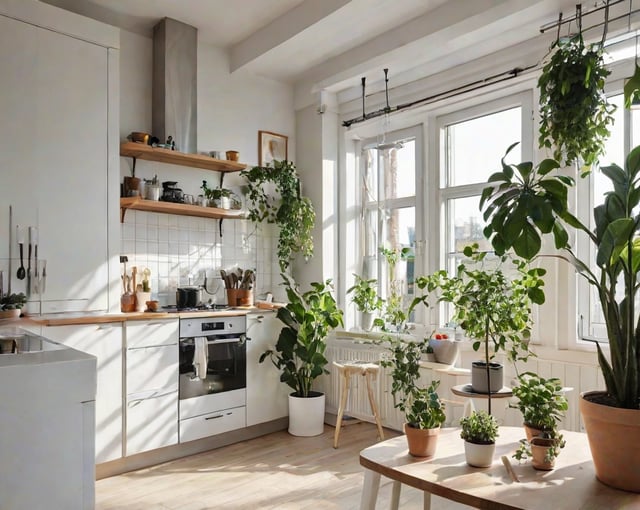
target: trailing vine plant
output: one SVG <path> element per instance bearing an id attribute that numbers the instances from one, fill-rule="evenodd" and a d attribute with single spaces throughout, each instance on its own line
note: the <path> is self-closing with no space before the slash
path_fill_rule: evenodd
<path id="1" fill-rule="evenodd" d="M 616 107 L 608 102 L 604 92 L 605 79 L 610 73 L 604 64 L 602 43 L 596 43 L 586 46 L 580 33 L 566 40 L 558 39 L 551 48 L 557 48 L 551 58 L 544 66 L 538 82 L 541 120 L 539 134 L 539 147 L 553 148 L 553 158 L 568 165 L 580 160 L 587 172 L 604 152 L 604 143 L 610 135 L 609 127 L 613 122 L 613 113 Z"/>
<path id="2" fill-rule="evenodd" d="M 275 160 L 263 167 L 257 166 L 241 172 L 242 176 L 246 178 L 248 185 L 247 197 L 249 206 L 249 219 L 257 223 L 265 221 L 279 226 L 280 230 L 277 250 L 277 254 L 281 271 L 286 271 L 295 255 L 299 252 L 307 261 L 313 254 L 313 242 L 312 231 L 315 221 L 315 213 L 311 200 L 307 197 L 302 196 L 300 182 L 295 166 L 292 162 L 284 160 Z M 269 192 L 268 186 L 269 182 L 275 185 L 275 195 Z"/>

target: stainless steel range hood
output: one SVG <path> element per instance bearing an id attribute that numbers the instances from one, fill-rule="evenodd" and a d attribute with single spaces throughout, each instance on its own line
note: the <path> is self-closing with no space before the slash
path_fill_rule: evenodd
<path id="1" fill-rule="evenodd" d="M 152 125 L 152 132 L 163 144 L 170 135 L 176 143 L 176 150 L 187 153 L 197 153 L 197 28 L 169 18 L 165 18 L 154 27 L 153 44 Z"/>

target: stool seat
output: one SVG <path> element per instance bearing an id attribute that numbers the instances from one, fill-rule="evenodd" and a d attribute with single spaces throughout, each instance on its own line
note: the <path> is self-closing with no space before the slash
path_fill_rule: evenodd
<path id="1" fill-rule="evenodd" d="M 341 395 L 334 437 L 334 448 L 338 448 L 339 437 L 344 413 L 349 393 L 351 375 L 359 375 L 365 377 L 369 402 L 377 427 L 379 440 L 383 440 L 384 436 L 382 427 L 379 416 L 377 407 L 371 386 L 371 378 L 378 375 L 380 368 L 378 363 L 355 360 L 349 360 L 345 361 L 334 361 L 333 366 L 337 368 L 339 372 L 341 384 Z"/>

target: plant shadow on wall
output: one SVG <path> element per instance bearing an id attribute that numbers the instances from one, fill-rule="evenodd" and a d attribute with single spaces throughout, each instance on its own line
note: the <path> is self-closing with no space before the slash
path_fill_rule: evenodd
<path id="1" fill-rule="evenodd" d="M 248 187 L 246 195 L 249 203 L 249 219 L 255 223 L 266 222 L 276 224 L 279 228 L 279 235 L 277 253 L 279 264 L 281 271 L 286 271 L 296 254 L 301 254 L 307 261 L 313 254 L 313 241 L 312 232 L 315 222 L 315 213 L 311 200 L 307 197 L 302 196 L 300 179 L 297 174 L 295 165 L 289 161 L 272 160 L 267 166 L 258 166 L 242 171 L 240 175 L 246 178 Z M 270 184 L 274 186 L 273 194 L 269 188 Z"/>

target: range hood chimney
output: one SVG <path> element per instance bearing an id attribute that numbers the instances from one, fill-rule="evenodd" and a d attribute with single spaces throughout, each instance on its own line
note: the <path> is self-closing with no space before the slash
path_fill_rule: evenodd
<path id="1" fill-rule="evenodd" d="M 176 150 L 186 153 L 197 153 L 197 28 L 169 18 L 164 18 L 153 29 L 153 72 L 152 95 L 152 132 L 163 144 L 170 135 L 175 142 Z"/>

